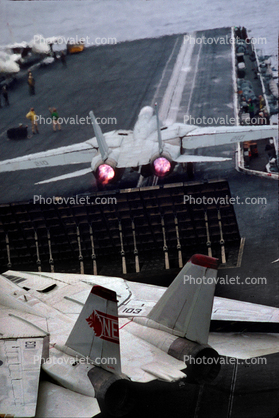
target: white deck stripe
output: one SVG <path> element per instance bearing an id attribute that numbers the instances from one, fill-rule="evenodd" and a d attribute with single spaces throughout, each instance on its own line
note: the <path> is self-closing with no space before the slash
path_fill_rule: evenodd
<path id="1" fill-rule="evenodd" d="M 173 70 L 172 75 L 167 88 L 160 107 L 159 116 L 161 120 L 170 124 L 175 122 L 178 114 L 180 102 L 181 102 L 183 90 L 185 85 L 187 75 L 190 70 L 189 64 L 193 53 L 195 42 L 191 43 L 183 43 L 178 54 L 176 62 Z M 192 38 L 196 38 L 196 31 L 192 35 L 191 33 Z"/>
<path id="2" fill-rule="evenodd" d="M 198 66 L 200 58 L 201 49 L 202 45 L 202 43 L 200 43 L 200 46 L 198 54 L 195 68 L 194 77 L 190 94 L 188 103 L 187 110 L 185 114 L 186 115 L 190 116 L 189 114 L 190 106 L 192 99 L 193 92 L 195 85 L 196 78 L 198 70 Z"/>
<path id="3" fill-rule="evenodd" d="M 171 53 L 166 63 L 163 71 L 162 74 L 160 81 L 156 89 L 153 99 L 151 103 L 151 106 L 154 107 L 154 106 L 157 101 L 158 93 L 160 89 L 165 76 L 166 71 L 168 67 L 169 63 L 171 60 L 174 54 L 174 52 L 176 48 L 179 38 L 177 38 L 174 45 Z"/>

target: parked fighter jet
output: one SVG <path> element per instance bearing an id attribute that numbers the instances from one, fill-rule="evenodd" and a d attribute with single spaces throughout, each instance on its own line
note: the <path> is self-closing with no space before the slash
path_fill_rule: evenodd
<path id="1" fill-rule="evenodd" d="M 45 38 L 41 35 L 36 35 L 28 42 L 15 42 L 5 45 L 0 46 L 0 73 L 10 74 L 19 72 L 22 65 L 31 65 L 42 59 L 42 55 L 50 55 L 53 44 L 58 43 L 61 38 L 57 37 Z"/>
<path id="2" fill-rule="evenodd" d="M 184 382 L 198 382 L 211 381 L 217 376 L 220 366 L 218 353 L 244 359 L 279 351 L 279 337 L 267 334 L 265 339 L 247 333 L 234 335 L 216 333 L 209 335 L 210 319 L 237 321 L 279 322 L 279 309 L 214 297 L 218 260 L 204 255 L 194 255 L 181 271 L 167 290 L 156 286 L 130 282 L 120 278 L 52 273 L 32 273 L 9 271 L 0 276 L 1 293 L 0 298 L 0 357 L 1 377 L 5 383 L 0 386 L 0 414 L 24 417 L 37 416 L 73 416 L 92 417 L 102 411 L 113 416 L 122 416 L 134 407 L 132 395 L 137 382 L 167 382 L 171 385 Z M 45 380 L 39 383 L 40 367 L 51 377 L 52 382 Z M 188 277 L 194 279 L 203 278 L 203 284 L 199 280 L 189 282 Z"/>
<path id="3" fill-rule="evenodd" d="M 106 184 L 120 178 L 126 168 L 135 168 L 144 176 L 155 175 L 159 177 L 164 177 L 172 172 L 176 164 L 202 162 L 225 161 L 229 158 L 196 155 L 183 153 L 206 147 L 260 139 L 268 137 L 274 137 L 277 133 L 277 129 L 273 126 L 245 126 L 202 128 L 191 125 L 176 123 L 169 126 L 160 126 L 158 114 L 153 115 L 153 108 L 146 106 L 140 112 L 133 131 L 118 130 L 103 134 L 92 111 L 90 115 L 95 133 L 95 137 L 85 142 L 25 156 L 0 162 L 0 172 L 13 171 L 81 163 L 91 163 L 91 167 L 47 180 L 39 183 L 51 182 L 84 175 L 92 171 L 99 183 Z"/>
<path id="4" fill-rule="evenodd" d="M 20 71 L 20 67 L 16 61 L 20 58 L 20 54 L 9 54 L 3 51 L 0 51 L 0 73 L 3 74 L 7 75 L 14 74 L 18 73 Z"/>
<path id="5" fill-rule="evenodd" d="M 4 46 L 1 46 L 0 48 L 9 52 L 9 51 L 15 54 L 18 54 L 20 59 L 22 55 L 26 55 L 28 52 L 32 52 L 38 54 L 48 54 L 50 51 L 50 44 L 57 42 L 58 37 L 46 38 L 45 38 L 41 35 L 37 34 L 28 42 L 23 41 L 21 42 L 14 42 Z"/>

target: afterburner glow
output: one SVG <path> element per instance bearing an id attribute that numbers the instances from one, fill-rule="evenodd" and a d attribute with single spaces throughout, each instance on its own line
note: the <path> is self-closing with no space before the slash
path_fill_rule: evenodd
<path id="1" fill-rule="evenodd" d="M 110 166 L 106 164 L 103 164 L 98 167 L 98 180 L 103 184 L 107 184 L 110 180 L 114 178 L 115 174 L 115 173 L 114 169 Z"/>
<path id="2" fill-rule="evenodd" d="M 160 177 L 164 176 L 170 172 L 171 168 L 171 164 L 169 160 L 164 157 L 160 157 L 156 159 L 155 159 L 153 164 L 154 166 L 155 174 Z"/>

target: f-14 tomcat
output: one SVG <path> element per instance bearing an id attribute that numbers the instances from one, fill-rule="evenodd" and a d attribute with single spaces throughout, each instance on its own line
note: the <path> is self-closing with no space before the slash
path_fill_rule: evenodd
<path id="1" fill-rule="evenodd" d="M 279 309 L 214 297 L 215 282 L 218 260 L 204 255 L 194 255 L 184 267 L 167 290 L 157 286 L 128 282 L 121 278 L 52 273 L 32 273 L 9 271 L 0 276 L 0 363 L 1 375 L 0 396 L 0 416 L 33 417 L 57 417 L 66 416 L 93 417 L 101 411 L 112 416 L 123 416 L 132 409 L 136 384 L 166 382 L 170 385 L 180 385 L 187 382 L 210 382 L 217 376 L 220 368 L 219 354 L 243 359 L 279 352 L 279 339 L 277 335 L 266 334 L 264 340 L 262 335 L 209 333 L 210 320 L 239 321 L 279 322 Z M 51 379 L 39 379 L 41 367 Z M 197 280 L 190 282 L 189 276 Z"/>
<path id="2" fill-rule="evenodd" d="M 29 42 L 17 42 L 9 44 L 4 46 L 0 46 L 0 72 L 7 75 L 19 73 L 20 69 L 19 64 L 25 62 L 27 55 L 32 53 L 41 55 L 50 53 L 50 44 L 54 44 L 59 38 L 55 37 L 45 39 L 40 35 L 35 35 L 33 39 Z"/>
<path id="3" fill-rule="evenodd" d="M 213 146 L 261 139 L 276 136 L 278 130 L 273 126 L 244 126 L 201 128 L 194 125 L 175 123 L 169 126 L 160 126 L 158 111 L 154 116 L 152 107 L 146 105 L 140 112 L 133 131 L 121 130 L 116 130 L 103 134 L 92 111 L 90 115 L 95 133 L 95 137 L 84 142 L 77 144 L 7 160 L 0 162 L 0 172 L 83 163 L 91 163 L 91 167 L 65 175 L 52 178 L 38 183 L 51 182 L 84 175 L 92 171 L 98 183 L 105 184 L 119 179 L 126 168 L 135 168 L 144 176 L 155 175 L 162 178 L 172 172 L 176 164 L 189 164 L 189 174 L 193 163 L 198 162 L 214 162 L 229 160 L 222 157 L 194 155 L 190 153 L 198 149 Z"/>

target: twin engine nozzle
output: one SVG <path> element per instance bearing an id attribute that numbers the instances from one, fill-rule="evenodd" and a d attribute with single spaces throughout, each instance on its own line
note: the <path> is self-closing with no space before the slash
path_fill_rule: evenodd
<path id="1" fill-rule="evenodd" d="M 123 173 L 125 168 L 117 168 L 117 160 L 114 155 L 110 155 L 110 157 L 104 162 L 100 156 L 96 157 L 92 160 L 92 169 L 98 183 L 104 185 L 119 180 Z M 156 155 L 152 157 L 150 163 L 147 165 L 142 167 L 141 173 L 144 177 L 149 176 L 153 174 L 159 177 L 164 177 L 170 174 L 173 170 L 175 164 L 172 161 L 171 157 L 161 154 L 163 155 Z"/>

